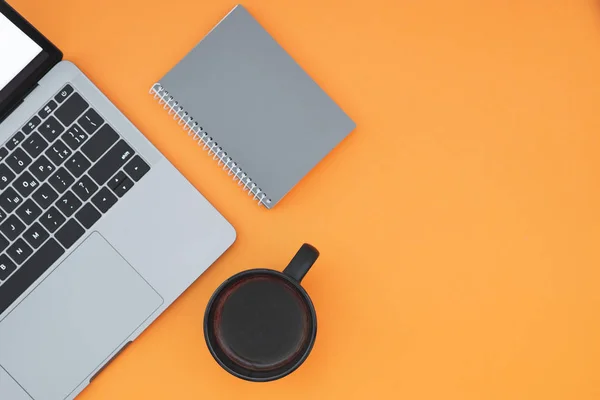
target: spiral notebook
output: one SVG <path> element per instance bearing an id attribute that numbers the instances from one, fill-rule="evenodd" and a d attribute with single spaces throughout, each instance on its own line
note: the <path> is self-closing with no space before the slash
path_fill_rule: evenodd
<path id="1" fill-rule="evenodd" d="M 342 110 L 303 70 L 242 6 L 238 5 L 218 24 L 170 71 L 149 91 L 194 140 L 206 150 L 257 203 L 271 209 L 320 161 L 355 128 L 355 124 Z"/>

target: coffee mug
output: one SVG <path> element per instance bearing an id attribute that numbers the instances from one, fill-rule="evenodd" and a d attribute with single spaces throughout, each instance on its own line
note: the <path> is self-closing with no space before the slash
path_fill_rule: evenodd
<path id="1" fill-rule="evenodd" d="M 255 382 L 264 382 L 279 379 L 293 372 L 305 361 L 312 349 L 316 338 L 317 326 L 316 312 L 310 297 L 300 284 L 302 280 L 319 256 L 319 252 L 312 245 L 304 244 L 282 272 L 269 269 L 254 269 L 241 272 L 226 280 L 215 292 L 209 301 L 205 312 L 204 329 L 205 339 L 210 352 L 221 367 L 236 377 Z"/>

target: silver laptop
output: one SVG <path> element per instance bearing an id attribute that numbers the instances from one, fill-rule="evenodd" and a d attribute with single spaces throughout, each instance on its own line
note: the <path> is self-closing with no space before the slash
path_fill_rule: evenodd
<path id="1" fill-rule="evenodd" d="M 63 60 L 58 50 L 4 2 L 0 0 L 0 400 L 53 400 L 74 398 L 129 344 L 151 323 L 235 241 L 235 230 L 75 66 Z"/>

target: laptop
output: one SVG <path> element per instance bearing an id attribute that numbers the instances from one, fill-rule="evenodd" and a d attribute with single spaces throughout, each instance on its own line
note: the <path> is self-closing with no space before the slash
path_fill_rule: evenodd
<path id="1" fill-rule="evenodd" d="M 72 399 L 84 389 L 120 351 L 133 341 L 235 241 L 236 233 L 232 226 L 117 109 L 75 65 L 62 59 L 62 53 L 4 2 L 0 0 L 0 400 L 47 400 Z"/>

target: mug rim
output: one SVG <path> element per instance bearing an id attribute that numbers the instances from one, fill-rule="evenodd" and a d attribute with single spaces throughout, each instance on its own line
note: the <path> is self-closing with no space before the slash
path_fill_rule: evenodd
<path id="1" fill-rule="evenodd" d="M 256 268 L 242 271 L 233 275 L 223 282 L 212 294 L 206 307 L 203 326 L 205 341 L 210 352 L 213 357 L 222 368 L 231 374 L 241 379 L 254 382 L 267 382 L 276 380 L 284 377 L 292 373 L 303 364 L 310 354 L 316 341 L 317 327 L 317 321 L 316 310 L 309 295 L 300 283 L 282 272 L 276 270 L 264 268 Z M 308 346 L 303 355 L 295 363 L 290 365 L 286 370 L 276 375 L 265 377 L 252 377 L 245 375 L 233 370 L 220 359 L 214 349 L 214 347 L 209 338 L 209 316 L 218 297 L 224 290 L 237 281 L 249 275 L 257 275 L 264 274 L 272 275 L 285 280 L 292 285 L 299 291 L 308 307 L 312 324 L 312 328 L 310 333 Z"/>

